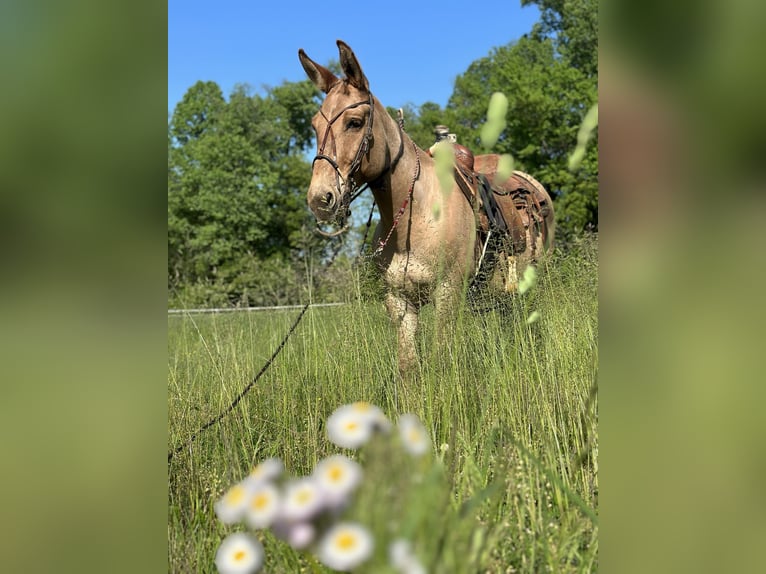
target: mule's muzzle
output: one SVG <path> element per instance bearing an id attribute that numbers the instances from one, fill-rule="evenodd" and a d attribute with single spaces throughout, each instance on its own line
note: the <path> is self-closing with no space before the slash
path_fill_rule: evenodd
<path id="1" fill-rule="evenodd" d="M 309 193 L 308 202 L 310 208 L 318 221 L 323 222 L 329 222 L 337 219 L 337 214 L 340 201 L 340 193 L 329 190 L 318 191 Z"/>

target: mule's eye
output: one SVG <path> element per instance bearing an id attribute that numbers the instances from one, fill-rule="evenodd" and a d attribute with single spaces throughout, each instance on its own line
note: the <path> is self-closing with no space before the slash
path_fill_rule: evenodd
<path id="1" fill-rule="evenodd" d="M 346 127 L 349 130 L 358 129 L 362 127 L 362 122 L 360 119 L 356 118 L 352 118 L 347 122 Z"/>

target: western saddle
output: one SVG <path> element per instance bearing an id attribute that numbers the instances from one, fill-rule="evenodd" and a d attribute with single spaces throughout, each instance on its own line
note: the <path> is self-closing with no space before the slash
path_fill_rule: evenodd
<path id="1" fill-rule="evenodd" d="M 454 177 L 459 187 L 474 210 L 477 220 L 477 246 L 481 252 L 478 256 L 477 275 L 482 271 L 482 260 L 488 266 L 501 251 L 510 258 L 528 251 L 529 259 L 533 261 L 541 254 L 537 252 L 539 238 L 545 234 L 546 218 L 550 213 L 549 197 L 540 183 L 531 176 L 521 171 L 515 170 L 501 181 L 502 175 L 498 176 L 498 167 L 501 155 L 496 154 L 474 155 L 468 148 L 457 143 L 455 135 L 450 133 L 446 126 L 440 125 L 434 129 L 436 140 L 427 153 L 433 156 L 436 146 L 451 145 L 454 153 Z M 491 253 L 489 260 L 485 260 L 484 253 Z"/>

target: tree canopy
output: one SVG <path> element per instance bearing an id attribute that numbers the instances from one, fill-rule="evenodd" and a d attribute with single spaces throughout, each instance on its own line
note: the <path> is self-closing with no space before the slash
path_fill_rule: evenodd
<path id="1" fill-rule="evenodd" d="M 265 96 L 249 95 L 246 86 L 238 86 L 226 102 L 215 82 L 198 82 L 188 90 L 176 108 L 169 124 L 168 143 L 168 262 L 170 287 L 204 283 L 217 287 L 221 302 L 252 302 L 258 298 L 248 293 L 247 284 L 258 284 L 265 261 L 287 261 L 295 250 L 302 246 L 302 229 L 309 219 L 305 205 L 304 194 L 310 180 L 310 170 L 303 156 L 312 143 L 310 120 L 316 108 L 316 89 L 306 80 L 270 89 Z"/>

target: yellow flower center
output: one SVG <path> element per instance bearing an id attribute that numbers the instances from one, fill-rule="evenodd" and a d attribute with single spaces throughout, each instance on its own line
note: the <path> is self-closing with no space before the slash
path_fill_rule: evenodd
<path id="1" fill-rule="evenodd" d="M 336 540 L 336 545 L 340 550 L 347 551 L 353 548 L 357 544 L 357 540 L 353 533 L 341 533 Z"/>
<path id="2" fill-rule="evenodd" d="M 230 489 L 226 496 L 226 500 L 228 504 L 235 505 L 241 502 L 245 495 L 245 490 L 242 486 L 236 485 Z"/>
<path id="3" fill-rule="evenodd" d="M 348 421 L 345 426 L 346 430 L 351 431 L 353 431 L 357 429 L 359 425 L 356 421 Z"/>
<path id="4" fill-rule="evenodd" d="M 343 469 L 339 466 L 333 466 L 329 471 L 329 477 L 331 481 L 336 482 L 342 479 L 343 475 Z"/>
<path id="5" fill-rule="evenodd" d="M 239 562 L 243 560 L 246 556 L 246 552 L 243 550 L 237 550 L 239 551 L 235 552 L 233 557 L 235 562 Z"/>
<path id="6" fill-rule="evenodd" d="M 311 500 L 312 496 L 312 494 L 310 490 L 302 490 L 297 493 L 296 498 L 297 502 L 301 503 L 299 504 L 304 504 Z"/>
<path id="7" fill-rule="evenodd" d="M 269 496 L 265 494 L 259 494 L 254 496 L 251 504 L 252 508 L 258 510 L 262 510 L 268 506 Z"/>

